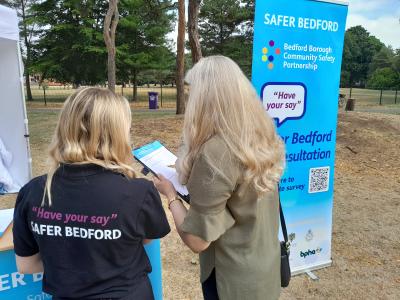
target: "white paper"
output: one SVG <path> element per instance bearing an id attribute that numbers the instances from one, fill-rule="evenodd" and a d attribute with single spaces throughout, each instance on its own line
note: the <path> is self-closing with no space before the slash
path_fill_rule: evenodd
<path id="1" fill-rule="evenodd" d="M 1 238 L 7 228 L 10 224 L 12 222 L 13 218 L 14 209 L 6 209 L 4 210 L 0 210 L 0 236 Z"/>
<path id="2" fill-rule="evenodd" d="M 178 175 L 174 166 L 177 159 L 177 157 L 162 145 L 160 142 L 157 141 L 150 144 L 144 146 L 133 151 L 136 158 L 140 160 L 144 165 L 152 171 L 157 174 L 161 174 L 168 179 L 169 179 L 174 186 L 177 192 L 184 196 L 189 194 L 187 189 L 185 185 L 180 184 L 178 179 Z"/>

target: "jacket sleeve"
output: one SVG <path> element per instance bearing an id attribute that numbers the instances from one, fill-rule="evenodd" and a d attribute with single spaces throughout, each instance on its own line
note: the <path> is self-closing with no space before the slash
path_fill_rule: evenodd
<path id="1" fill-rule="evenodd" d="M 188 213 L 183 223 L 180 228 L 183 231 L 199 237 L 206 241 L 211 242 L 216 240 L 235 224 L 235 220 L 229 210 L 228 205 L 229 200 L 236 187 L 238 177 L 237 164 L 228 152 L 224 146 L 220 147 L 214 143 L 207 143 L 199 154 L 193 165 L 187 186 L 189 191 L 191 201 Z"/>

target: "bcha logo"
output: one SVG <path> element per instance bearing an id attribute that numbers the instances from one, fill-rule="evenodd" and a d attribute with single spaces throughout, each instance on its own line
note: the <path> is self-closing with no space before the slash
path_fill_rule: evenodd
<path id="1" fill-rule="evenodd" d="M 310 249 L 307 251 L 306 252 L 300 251 L 300 257 L 307 258 L 305 257 L 310 256 L 318 254 L 322 251 L 322 248 L 318 247 L 318 248 L 314 250 L 310 250 Z"/>

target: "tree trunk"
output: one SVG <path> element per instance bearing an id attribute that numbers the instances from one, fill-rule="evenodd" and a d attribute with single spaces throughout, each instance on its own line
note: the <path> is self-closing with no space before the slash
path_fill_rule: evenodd
<path id="1" fill-rule="evenodd" d="M 163 107 L 163 84 L 161 81 L 160 88 L 161 89 L 160 93 L 161 107 Z"/>
<path id="2" fill-rule="evenodd" d="M 352 86 L 350 84 L 350 94 L 349 98 L 352 98 Z"/>
<path id="3" fill-rule="evenodd" d="M 202 57 L 201 44 L 200 46 L 198 27 L 198 19 L 201 0 L 189 0 L 188 23 L 188 27 L 189 43 L 191 50 L 192 59 L 193 65 L 199 61 Z"/>
<path id="4" fill-rule="evenodd" d="M 381 88 L 380 92 L 380 96 L 379 105 L 382 105 L 382 97 L 383 91 Z"/>
<path id="5" fill-rule="evenodd" d="M 30 76 L 28 71 L 26 71 L 25 79 L 26 85 L 26 91 L 27 101 L 33 101 L 32 93 L 31 91 L 30 80 Z"/>
<path id="6" fill-rule="evenodd" d="M 45 106 L 47 106 L 46 90 L 44 87 L 43 87 L 43 91 L 44 99 Z"/>
<path id="7" fill-rule="evenodd" d="M 108 61 L 107 65 L 108 73 L 108 87 L 111 91 L 115 92 L 116 77 L 115 52 L 116 54 L 115 43 L 115 39 L 116 29 L 118 24 L 119 18 L 118 4 L 118 0 L 109 0 L 109 5 L 107 13 L 104 22 L 104 26 L 103 35 L 105 43 L 107 48 L 108 56 Z"/>
<path id="8" fill-rule="evenodd" d="M 138 101 L 138 89 L 137 82 L 135 79 L 133 89 L 133 101 Z"/>
<path id="9" fill-rule="evenodd" d="M 137 78 L 137 72 L 136 69 L 133 73 L 133 92 L 132 101 L 137 101 L 138 99 L 138 95 Z"/>
<path id="10" fill-rule="evenodd" d="M 184 83 L 184 60 L 185 38 L 185 0 L 178 0 L 178 13 L 179 17 L 178 26 L 177 49 L 177 70 L 176 77 L 177 95 L 176 114 L 184 114 L 185 110 L 185 106 Z"/>

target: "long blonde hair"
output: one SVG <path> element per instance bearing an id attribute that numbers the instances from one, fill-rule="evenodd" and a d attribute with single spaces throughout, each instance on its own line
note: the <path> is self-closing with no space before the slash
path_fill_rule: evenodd
<path id="1" fill-rule="evenodd" d="M 63 105 L 49 151 L 51 166 L 47 176 L 46 186 L 42 204 L 44 204 L 47 195 L 49 206 L 52 202 L 51 197 L 51 187 L 54 174 L 61 163 L 72 164 L 95 164 L 116 172 L 121 173 L 130 178 L 136 177 L 132 166 L 133 162 L 133 158 L 131 152 L 130 133 L 131 121 L 131 111 L 128 101 L 124 98 L 116 95 L 109 90 L 98 88 L 90 87 L 81 89 L 69 96 Z"/>
<path id="2" fill-rule="evenodd" d="M 190 86 L 190 91 L 184 120 L 183 143 L 177 164 L 180 182 L 186 184 L 189 178 L 194 161 L 204 143 L 215 135 L 220 136 L 244 169 L 243 182 L 252 184 L 259 195 L 275 189 L 284 169 L 285 153 L 283 142 L 276 132 L 273 121 L 267 114 L 254 88 L 236 63 L 224 56 L 211 56 L 200 60 L 187 74 L 186 81 Z"/>

